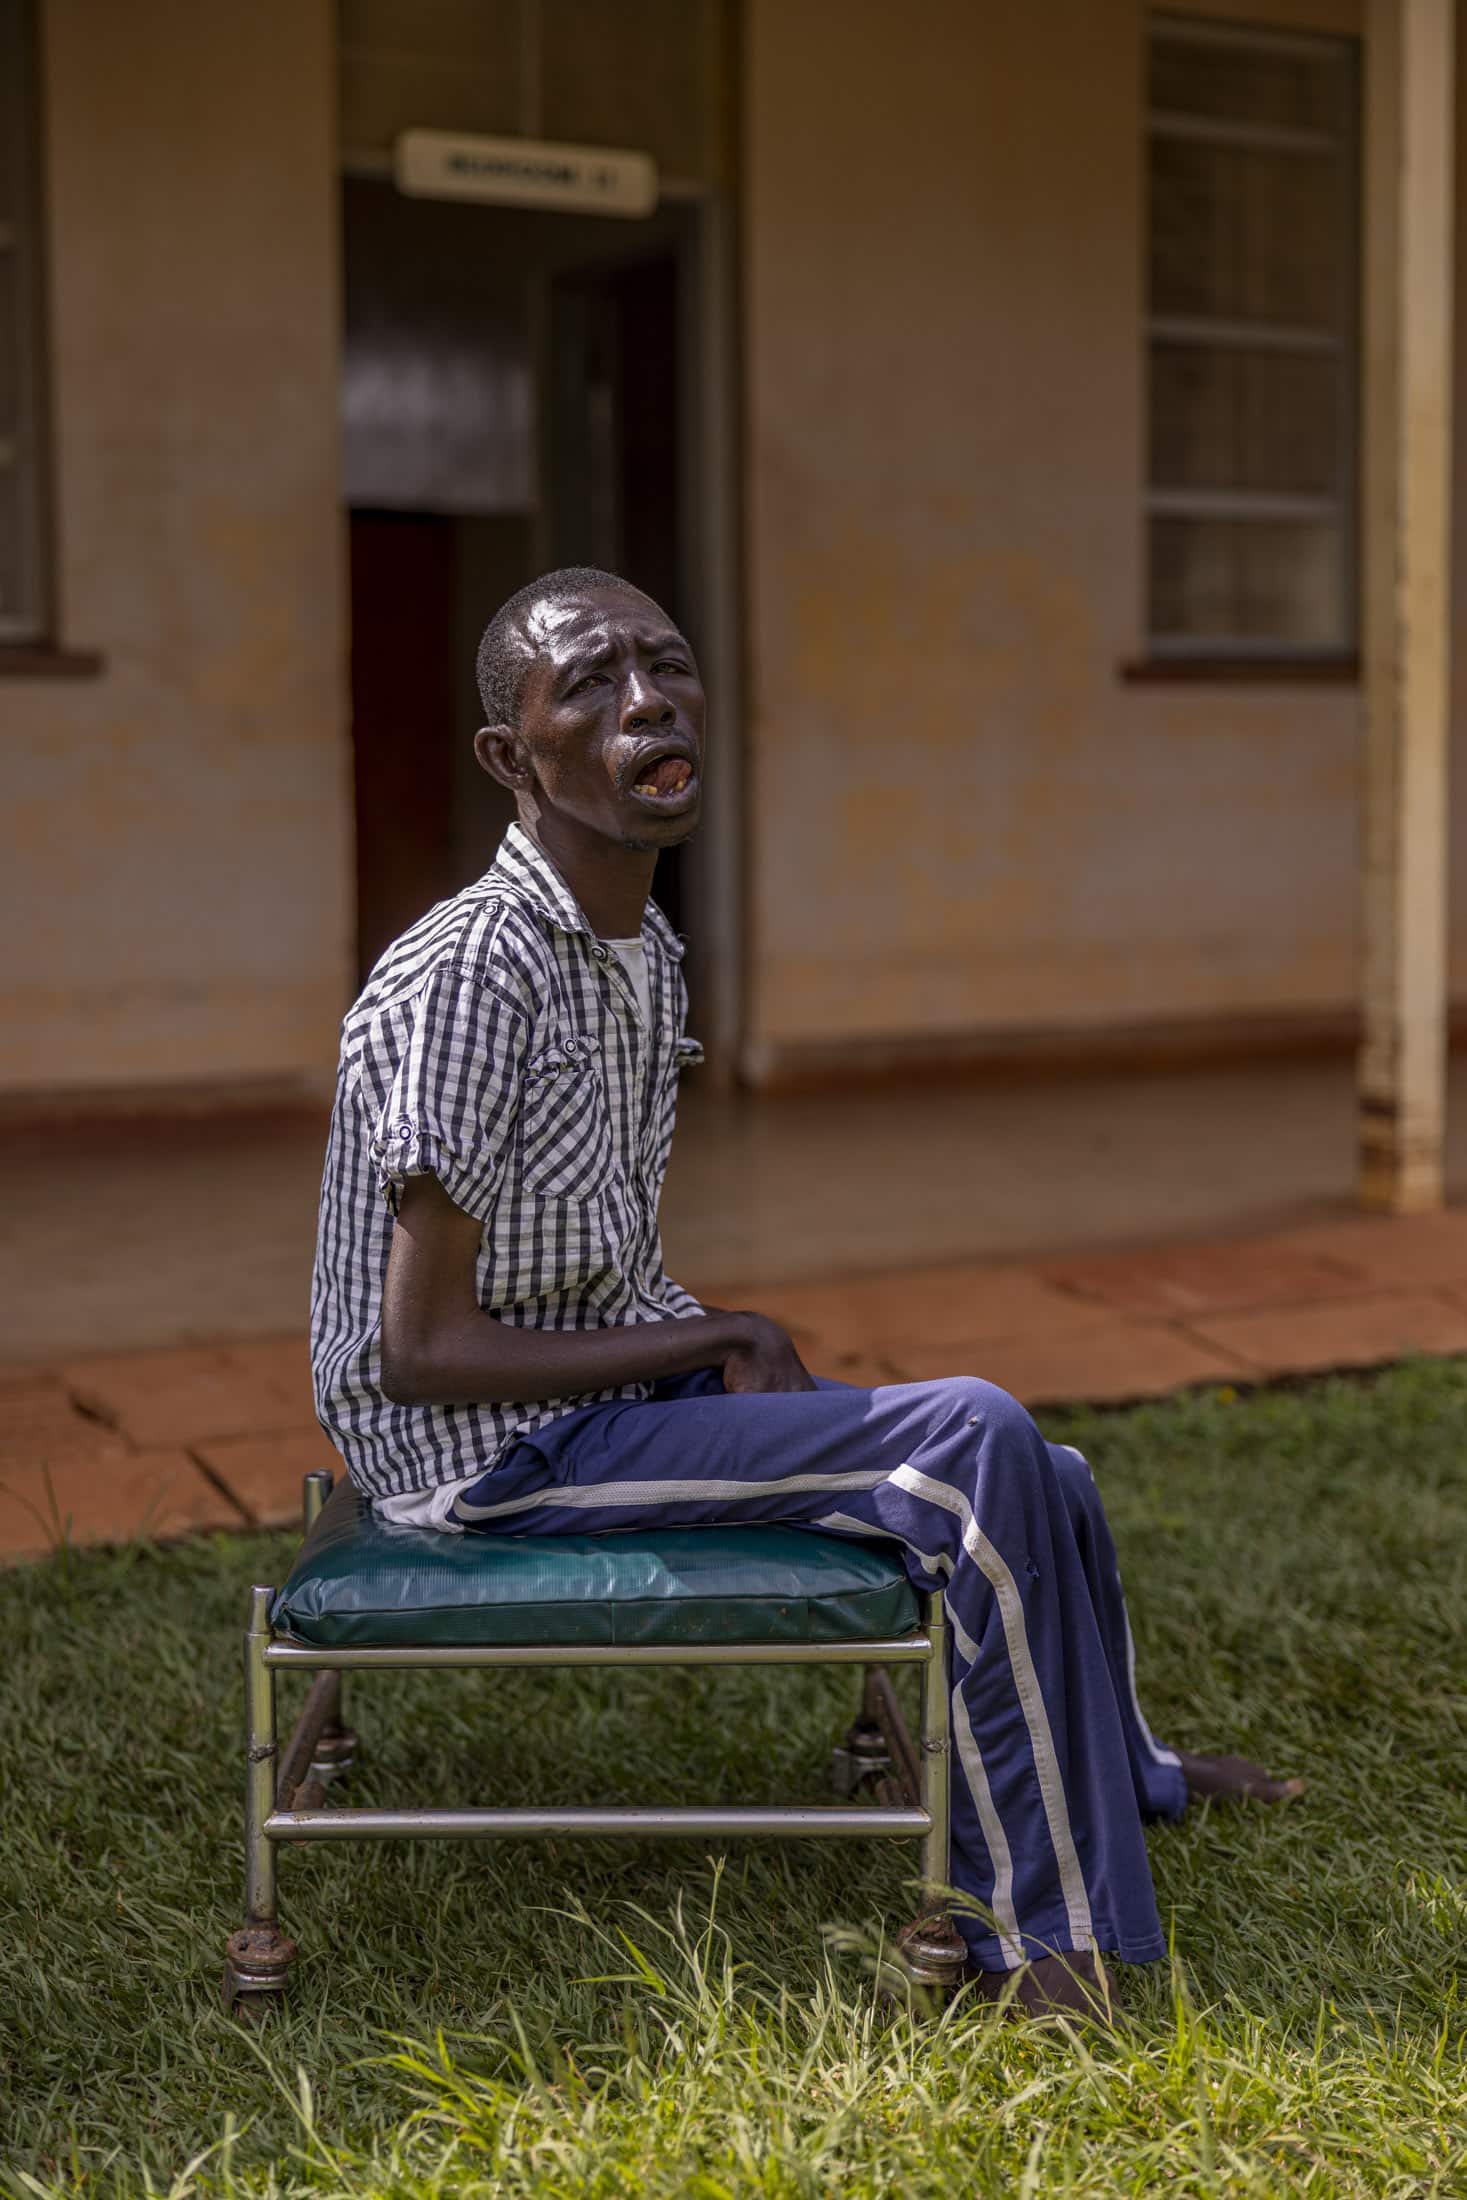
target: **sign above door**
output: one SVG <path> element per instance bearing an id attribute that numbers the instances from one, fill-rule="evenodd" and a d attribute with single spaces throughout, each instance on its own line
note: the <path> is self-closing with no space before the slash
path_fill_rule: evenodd
<path id="1" fill-rule="evenodd" d="M 394 172 L 397 189 L 410 196 L 473 201 L 535 209 L 583 212 L 632 219 L 649 216 L 658 204 L 658 171 L 653 157 L 640 152 L 571 145 L 522 138 L 463 135 L 427 129 L 411 129 L 395 139 Z"/>

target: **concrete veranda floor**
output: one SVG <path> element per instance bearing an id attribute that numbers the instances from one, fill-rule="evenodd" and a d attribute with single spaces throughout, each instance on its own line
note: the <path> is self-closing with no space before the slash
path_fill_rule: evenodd
<path id="1" fill-rule="evenodd" d="M 788 1322 L 816 1370 L 872 1383 L 970 1371 L 1000 1382 L 1030 1403 L 1140 1397 L 1195 1383 L 1372 1363 L 1411 1352 L 1467 1352 L 1467 1210 L 1413 1222 L 1366 1220 L 1352 1211 L 1353 1101 L 1348 1065 L 1318 1062 L 1037 1081 L 1009 1078 L 729 1103 L 689 1096 L 663 1213 L 669 1270 L 715 1302 L 758 1304 Z M 12 1131 L 0 1242 L 6 1321 L 0 1345 L 0 1556 L 45 1548 L 62 1530 L 87 1541 L 292 1516 L 305 1467 L 334 1461 L 311 1413 L 303 1327 L 323 1127 L 315 1117 Z M 1467 1080 L 1456 1080 L 1448 1175 L 1467 1190 Z"/>
<path id="2" fill-rule="evenodd" d="M 982 1079 L 726 1102 L 686 1092 L 663 1208 L 668 1269 L 698 1292 L 877 1271 L 1236 1235 L 1350 1210 L 1354 1148 L 1353 1088 L 1347 1063 L 1311 1061 L 1125 1075 Z M 7 1135 L 7 1193 L 0 1214 L 0 1264 L 6 1277 L 0 1366 L 288 1331 L 304 1322 L 325 1121 L 307 1115 L 30 1127 Z M 1453 1188 L 1467 1196 L 1467 1074 L 1454 1079 L 1448 1170 Z"/>

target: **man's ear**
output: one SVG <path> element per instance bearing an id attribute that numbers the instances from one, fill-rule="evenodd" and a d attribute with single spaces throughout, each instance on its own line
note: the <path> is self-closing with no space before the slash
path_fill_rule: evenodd
<path id="1" fill-rule="evenodd" d="M 506 724 L 480 728 L 474 739 L 474 751 L 480 767 L 514 793 L 519 794 L 529 790 L 531 775 L 523 743 L 517 732 Z"/>

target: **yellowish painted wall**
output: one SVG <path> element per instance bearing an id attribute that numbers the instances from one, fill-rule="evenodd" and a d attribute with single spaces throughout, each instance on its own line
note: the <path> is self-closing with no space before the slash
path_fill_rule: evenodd
<path id="1" fill-rule="evenodd" d="M 1343 1009 L 1354 1000 L 1357 697 L 1351 689 L 1126 686 L 1117 669 L 1140 652 L 1142 609 L 1142 22 L 1135 0 L 1051 0 L 1033 9 L 930 0 L 917 35 L 898 35 L 884 0 L 748 0 L 745 127 L 751 739 L 752 1070 L 807 1042 Z M 1301 27 L 1353 29 L 1354 7 L 1302 0 L 1291 16 Z M 1291 10 L 1234 5 L 1198 11 L 1285 21 Z"/>
<path id="2" fill-rule="evenodd" d="M 1347 1007 L 1354 998 L 1356 698 L 1350 691 L 1126 687 L 1116 668 L 1139 650 L 1141 602 L 1141 9 L 1135 0 L 1048 0 L 1038 9 L 931 0 L 919 36 L 903 35 L 882 0 L 746 0 L 745 162 L 751 735 L 751 1067 L 809 1043 Z M 199 10 L 180 0 L 45 0 L 53 341 L 64 639 L 105 652 L 99 680 L 0 682 L 0 916 L 12 947 L 0 985 L 0 1085 L 12 1088 L 314 1075 L 328 1067 L 350 970 L 351 896 L 337 461 L 334 75 L 329 0 Z M 1218 0 L 1201 12 L 1350 30 L 1352 0 Z M 1467 982 L 1467 904 L 1456 922 L 1458 983 Z M 1467 514 L 1467 434 L 1459 438 L 1458 507 Z"/>
<path id="3" fill-rule="evenodd" d="M 335 89 L 329 0 L 253 0 L 249 7 L 199 7 L 186 0 L 46 0 L 44 30 L 60 572 L 64 640 L 104 652 L 105 673 L 93 680 L 0 680 L 0 881 L 7 949 L 0 993 L 4 1085 L 12 1089 L 319 1074 L 330 1065 L 350 968 L 349 827 L 337 466 Z"/>

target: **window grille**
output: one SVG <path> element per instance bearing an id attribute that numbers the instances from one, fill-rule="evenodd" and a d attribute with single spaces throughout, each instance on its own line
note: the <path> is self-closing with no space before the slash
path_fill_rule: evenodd
<path id="1" fill-rule="evenodd" d="M 39 88 L 33 0 L 0 0 L 0 644 L 36 642 L 48 634 L 50 619 L 44 411 L 39 133 Z"/>
<path id="2" fill-rule="evenodd" d="M 1356 642 L 1358 98 L 1354 41 L 1252 30 L 1163 15 L 1152 19 L 1149 43 L 1148 140 L 1149 200 L 1147 529 L 1149 646 L 1156 656 L 1294 656 L 1350 653 Z"/>

